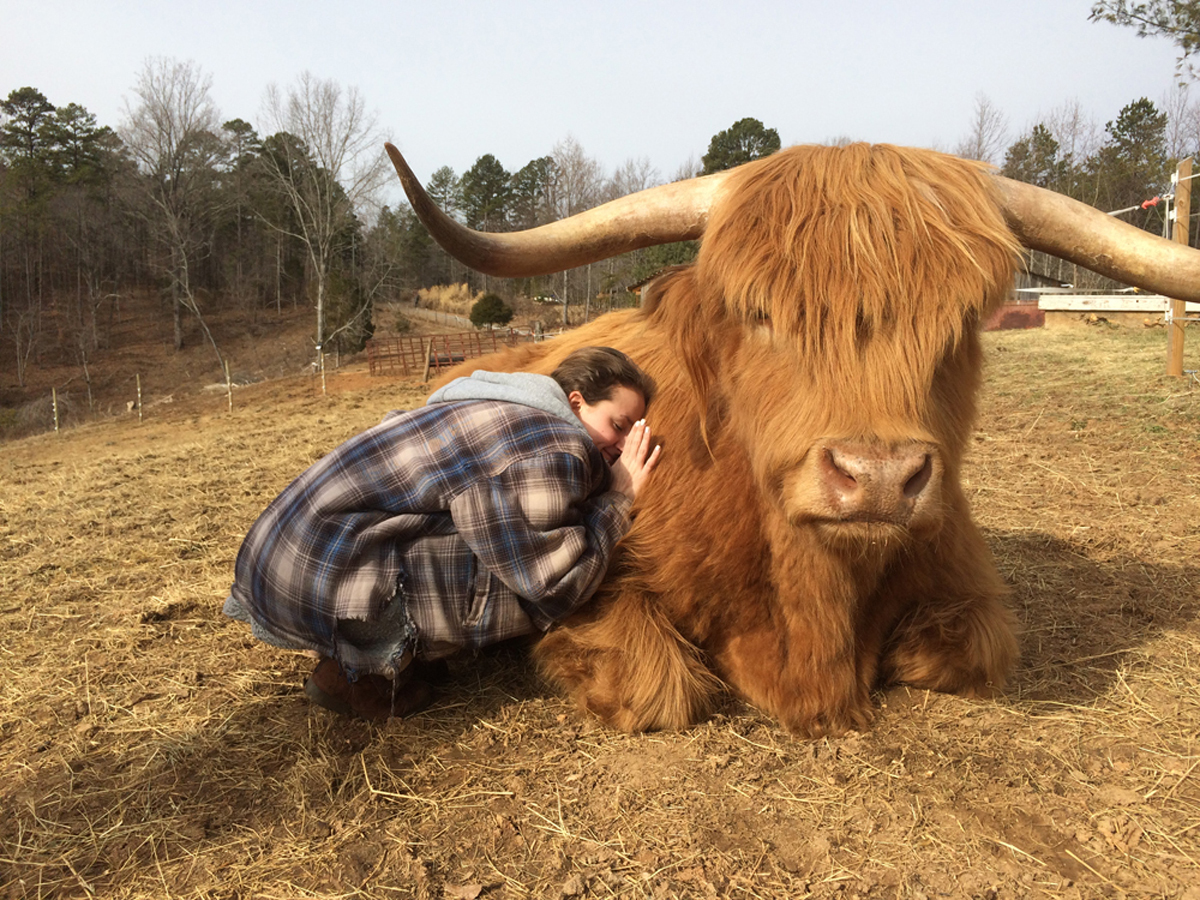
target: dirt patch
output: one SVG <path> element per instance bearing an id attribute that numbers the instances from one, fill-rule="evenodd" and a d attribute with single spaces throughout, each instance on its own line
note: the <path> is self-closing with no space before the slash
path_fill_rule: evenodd
<path id="1" fill-rule="evenodd" d="M 1005 304 L 985 322 L 983 330 L 988 331 L 1039 328 L 1045 324 L 1046 320 L 1045 313 L 1039 309 L 1036 303 L 1021 302 Z"/>
<path id="2" fill-rule="evenodd" d="M 240 541 L 264 505 L 308 464 L 391 409 L 421 402 L 420 384 L 339 373 L 325 396 L 308 376 L 261 382 L 240 389 L 231 415 L 222 396 L 187 395 L 140 424 L 128 417 L 0 445 L 0 630 L 6 684 L 0 698 L 0 896 L 19 897 L 905 897 L 1195 897 L 1200 875 L 1200 643 L 1200 386 L 1162 376 L 1166 342 L 1152 331 L 1083 329 L 990 333 L 988 378 L 966 486 L 1011 591 L 1023 630 L 1023 659 L 1009 695 L 989 704 L 898 688 L 880 697 L 873 730 L 835 740 L 797 742 L 764 716 L 730 699 L 708 722 L 682 733 L 626 736 L 584 719 L 534 677 L 519 649 L 506 648 L 455 664 L 435 706 L 419 716 L 374 728 L 311 709 L 299 688 L 312 662 L 260 645 L 219 613 Z"/>

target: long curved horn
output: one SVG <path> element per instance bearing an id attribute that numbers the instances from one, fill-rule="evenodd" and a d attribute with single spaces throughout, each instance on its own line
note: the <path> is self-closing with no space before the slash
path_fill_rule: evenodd
<path id="1" fill-rule="evenodd" d="M 518 233 L 493 233 L 472 231 L 444 214 L 431 200 L 395 146 L 384 144 L 416 213 L 439 244 L 456 259 L 483 273 L 506 277 L 524 277 L 558 272 L 644 247 L 699 237 L 703 233 L 709 210 L 728 172 L 655 187 L 618 199 L 563 220 Z"/>
<path id="2" fill-rule="evenodd" d="M 1122 282 L 1160 293 L 1175 299 L 1200 301 L 1200 251 L 1158 237 L 1119 220 L 1083 203 L 1052 191 L 995 175 L 1001 192 L 1006 218 L 1015 235 L 1028 247 L 1055 255 Z"/>
<path id="3" fill-rule="evenodd" d="M 449 218 L 433 203 L 397 149 L 390 143 L 385 145 L 415 212 L 436 240 L 454 257 L 478 271 L 505 277 L 522 277 L 556 272 L 647 246 L 701 237 L 710 211 L 730 171 L 648 189 L 553 223 L 517 233 L 478 233 Z M 1200 252 L 1148 233 L 1058 193 L 996 175 L 995 179 L 1009 226 L 1024 245 L 1069 260 L 1111 278 L 1177 299 L 1200 302 Z"/>

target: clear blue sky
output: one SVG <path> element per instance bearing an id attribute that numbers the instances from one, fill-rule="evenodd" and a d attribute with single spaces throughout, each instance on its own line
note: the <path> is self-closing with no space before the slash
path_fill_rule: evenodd
<path id="1" fill-rule="evenodd" d="M 714 133 L 749 115 L 778 130 L 785 145 L 846 137 L 951 149 L 968 133 L 976 96 L 982 93 L 1006 116 L 1013 136 L 1067 101 L 1077 101 L 1101 127 L 1126 104 L 1145 95 L 1158 104 L 1174 84 L 1174 46 L 1164 39 L 1138 39 L 1132 30 L 1086 20 L 1092 0 L 863 0 L 839 5 L 826 0 L 688 0 L 607 0 L 604 4 L 540 0 L 444 0 L 237 2 L 63 2 L 59 0 L 4 0 L 0 5 L 0 97 L 25 84 L 38 88 L 56 105 L 79 102 L 106 124 L 118 128 L 136 76 L 149 55 L 196 61 L 212 78 L 212 96 L 224 119 L 241 117 L 258 127 L 263 90 L 271 81 L 286 86 L 303 70 L 359 88 L 384 132 L 400 146 L 423 181 L 442 164 L 464 172 L 480 154 L 492 153 L 512 172 L 570 135 L 609 172 L 631 157 L 647 157 L 665 179 L 691 156 L 698 161 Z"/>

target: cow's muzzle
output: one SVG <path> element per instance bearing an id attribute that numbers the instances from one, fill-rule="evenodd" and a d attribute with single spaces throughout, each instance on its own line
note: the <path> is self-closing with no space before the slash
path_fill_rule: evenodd
<path id="1" fill-rule="evenodd" d="M 850 523 L 872 523 L 918 530 L 936 529 L 940 525 L 943 463 L 936 447 L 922 441 L 883 444 L 849 441 L 825 441 L 812 448 L 803 465 L 788 480 L 784 501 L 793 522 Z"/>

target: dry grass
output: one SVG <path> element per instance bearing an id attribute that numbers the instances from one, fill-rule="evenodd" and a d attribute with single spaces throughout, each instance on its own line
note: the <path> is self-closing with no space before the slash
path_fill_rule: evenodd
<path id="1" fill-rule="evenodd" d="M 470 309 L 483 295 L 482 291 L 472 291 L 466 283 L 457 283 L 450 285 L 439 285 L 420 289 L 417 294 L 422 308 L 447 312 L 463 316 L 469 315 Z"/>
<path id="2" fill-rule="evenodd" d="M 0 885 L 9 897 L 847 897 L 1198 897 L 1200 878 L 1200 531 L 1200 389 L 1162 376 L 1162 335 L 1082 329 L 988 335 L 991 366 L 968 484 L 1024 626 L 1024 660 L 1008 698 L 984 704 L 901 689 L 888 692 L 872 732 L 815 743 L 795 741 L 766 718 L 732 700 L 707 723 L 684 733 L 625 736 L 581 718 L 533 677 L 519 652 L 509 649 L 458 663 L 437 704 L 421 716 L 375 728 L 310 709 L 298 689 L 310 662 L 257 644 L 219 612 L 242 535 L 263 506 L 306 465 L 389 409 L 419 402 L 421 386 L 336 375 L 328 398 L 300 378 L 245 387 L 231 416 L 220 399 L 196 397 L 164 408 L 140 427 L 126 419 L 0 446 L 0 651 L 6 679 L 0 697 Z"/>

